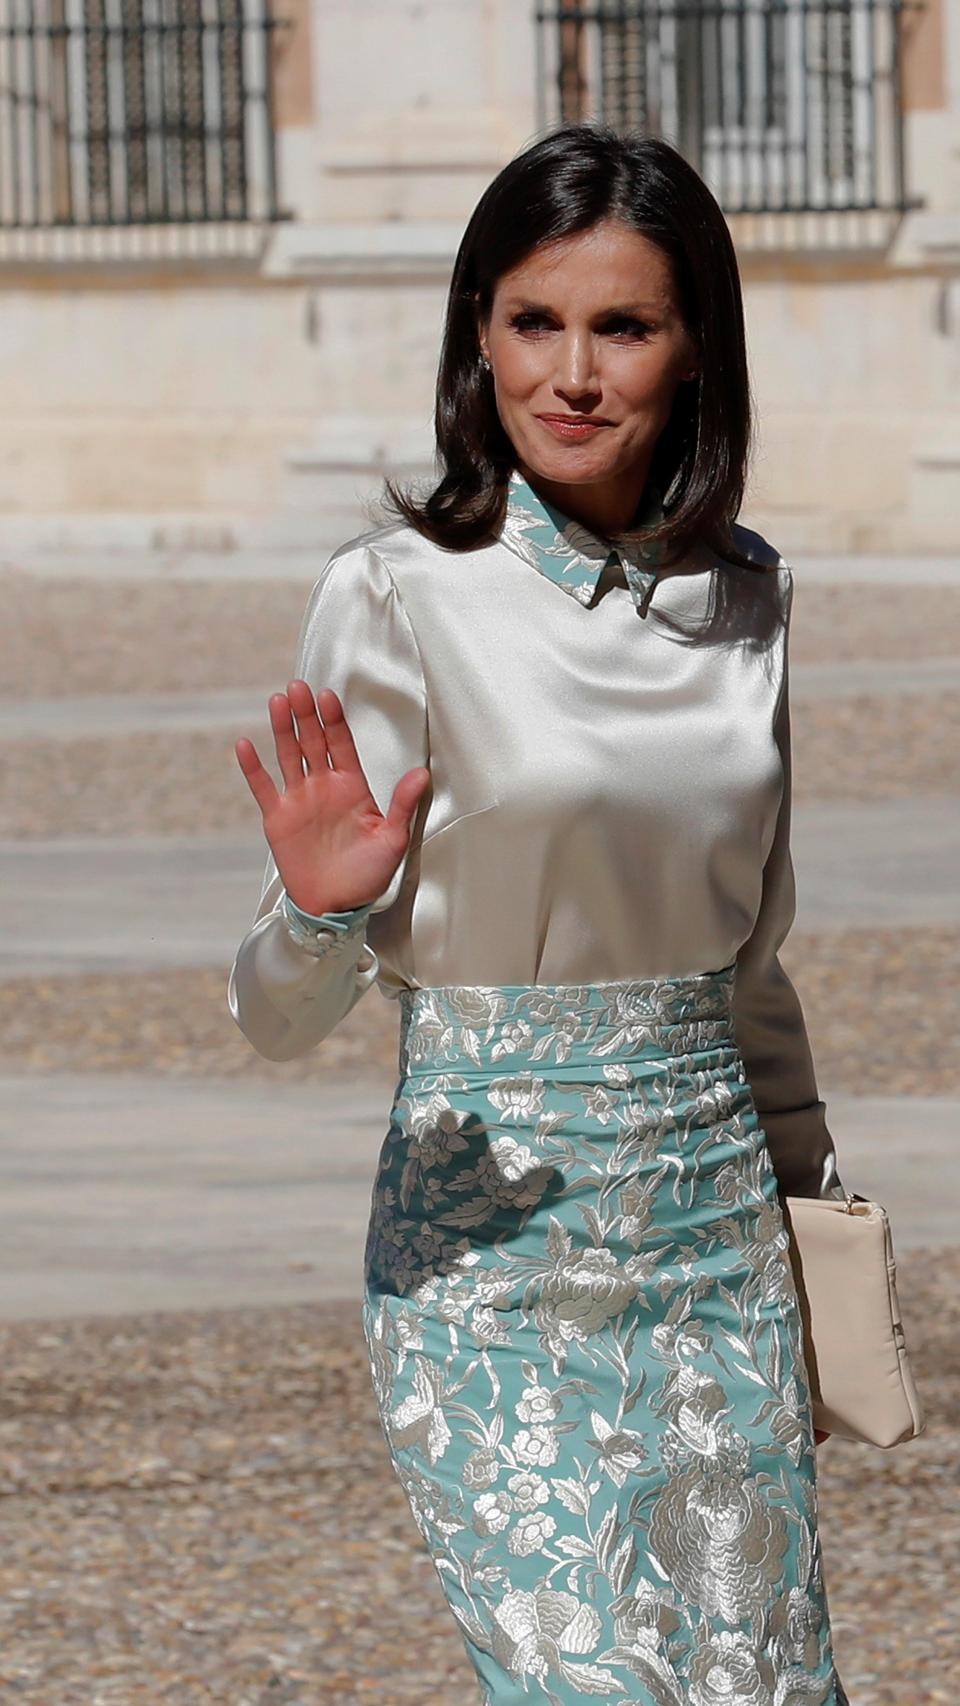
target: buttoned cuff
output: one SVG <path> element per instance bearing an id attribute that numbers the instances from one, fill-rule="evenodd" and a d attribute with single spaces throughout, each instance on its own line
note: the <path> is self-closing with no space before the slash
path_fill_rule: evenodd
<path id="1" fill-rule="evenodd" d="M 374 903 L 367 903 L 357 908 L 339 912 L 333 911 L 318 915 L 311 914 L 298 907 L 285 893 L 281 909 L 290 935 L 310 956 L 319 958 L 347 944 L 353 944 L 358 936 L 362 937 L 365 925 Z"/>

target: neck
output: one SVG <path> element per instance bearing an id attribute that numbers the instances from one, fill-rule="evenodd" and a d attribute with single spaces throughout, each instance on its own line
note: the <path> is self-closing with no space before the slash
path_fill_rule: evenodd
<path id="1" fill-rule="evenodd" d="M 588 482 L 562 482 L 543 477 L 521 459 L 518 463 L 519 470 L 533 490 L 565 515 L 601 537 L 624 531 L 636 525 L 649 479 L 649 463 L 607 480 Z"/>

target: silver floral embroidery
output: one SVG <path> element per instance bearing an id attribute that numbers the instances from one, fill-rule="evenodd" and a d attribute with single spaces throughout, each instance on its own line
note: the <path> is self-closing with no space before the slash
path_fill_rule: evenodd
<path id="1" fill-rule="evenodd" d="M 604 539 L 545 502 L 515 468 L 508 481 L 506 511 L 502 533 L 503 542 L 524 560 L 585 606 L 591 602 L 602 570 L 612 559 L 620 563 L 639 615 L 645 616 L 658 578 L 657 566 L 662 557 L 662 548 L 641 543 L 641 526 L 623 530 Z M 645 496 L 643 520 L 646 527 L 662 519 L 663 501 L 659 489 L 652 486 Z"/>
<path id="2" fill-rule="evenodd" d="M 559 1706 L 595 1697 L 670 1706 L 846 1706 L 833 1664 L 818 1537 L 814 1448 L 799 1315 L 773 1169 L 733 1037 L 733 965 L 691 978 L 570 986 L 450 986 L 401 994 L 401 1076 L 371 1204 L 363 1314 L 375 1393 L 392 1459 L 474 1661 L 486 1706 L 523 1693 Z"/>

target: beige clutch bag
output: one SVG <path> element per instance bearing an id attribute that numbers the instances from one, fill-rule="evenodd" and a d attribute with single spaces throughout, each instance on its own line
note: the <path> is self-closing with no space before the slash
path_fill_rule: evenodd
<path id="1" fill-rule="evenodd" d="M 883 1206 L 853 1194 L 844 1199 L 786 1196 L 782 1201 L 792 1264 L 803 1320 L 806 1364 L 810 1382 L 814 1425 L 840 1437 L 886 1448 L 917 1436 L 926 1422 L 911 1371 L 902 1324 L 889 1219 Z"/>

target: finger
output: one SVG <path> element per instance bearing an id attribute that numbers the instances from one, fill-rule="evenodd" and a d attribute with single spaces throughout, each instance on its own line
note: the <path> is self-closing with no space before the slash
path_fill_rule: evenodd
<path id="1" fill-rule="evenodd" d="M 274 806 L 279 797 L 273 780 L 263 765 L 252 742 L 244 736 L 236 742 L 235 751 L 240 767 L 255 799 L 264 815 Z"/>
<path id="2" fill-rule="evenodd" d="M 290 704 L 285 693 L 276 693 L 270 697 L 269 706 L 271 724 L 274 735 L 277 757 L 284 784 L 288 787 L 302 781 L 304 775 L 302 753 L 294 726 Z"/>
<path id="3" fill-rule="evenodd" d="M 430 781 L 430 771 L 424 767 L 417 767 L 404 775 L 396 785 L 386 817 L 391 824 L 409 835 L 413 820 L 422 797 Z"/>
<path id="4" fill-rule="evenodd" d="M 312 690 L 308 683 L 300 678 L 288 683 L 287 696 L 296 719 L 299 742 L 309 770 L 313 772 L 327 767 L 327 746 L 325 734 L 317 710 L 317 704 Z"/>
<path id="5" fill-rule="evenodd" d="M 362 768 L 352 734 L 346 719 L 341 701 L 333 689 L 323 689 L 316 697 L 323 720 L 326 744 L 334 769 L 344 771 Z"/>

